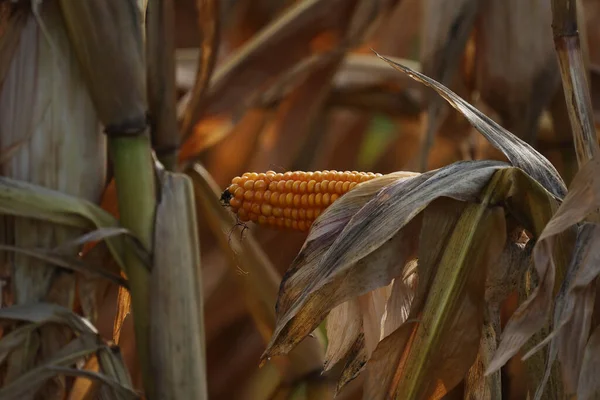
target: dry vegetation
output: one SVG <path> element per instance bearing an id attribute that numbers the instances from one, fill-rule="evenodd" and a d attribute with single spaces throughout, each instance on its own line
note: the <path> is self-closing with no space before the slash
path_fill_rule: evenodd
<path id="1" fill-rule="evenodd" d="M 269 400 L 382 399 L 600 399 L 600 292 L 596 291 L 600 262 L 600 159 L 596 128 L 600 121 L 600 5 L 594 0 L 0 0 L 0 399 L 236 399 Z"/>

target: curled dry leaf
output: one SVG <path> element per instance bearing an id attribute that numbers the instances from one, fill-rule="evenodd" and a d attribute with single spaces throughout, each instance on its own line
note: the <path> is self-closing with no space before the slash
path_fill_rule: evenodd
<path id="1" fill-rule="evenodd" d="M 394 68 L 406 74 L 410 77 L 433 89 L 468 120 L 474 128 L 482 134 L 494 147 L 503 152 L 513 166 L 521 168 L 557 198 L 563 198 L 566 193 L 566 188 L 564 183 L 554 166 L 534 148 L 503 128 L 463 99 L 443 85 L 428 77 L 407 67 L 394 62 L 376 53 L 382 59 Z"/>
<path id="2" fill-rule="evenodd" d="M 504 330 L 498 350 L 488 369 L 488 373 L 498 369 L 523 346 L 528 339 L 544 325 L 550 310 L 555 282 L 557 265 L 561 266 L 563 261 L 557 259 L 556 255 L 560 246 L 561 234 L 570 230 L 572 226 L 582 221 L 592 212 L 600 206 L 600 180 L 597 173 L 600 169 L 600 161 L 595 158 L 586 163 L 574 178 L 569 191 L 563 202 L 541 233 L 534 248 L 533 255 L 536 269 L 539 279 L 539 284 L 530 296 L 514 313 Z M 559 252 L 565 254 L 570 254 L 570 250 L 564 249 Z"/>
<path id="3" fill-rule="evenodd" d="M 21 181 L 0 176 L 0 213 L 31 218 L 58 224 L 87 229 L 94 228 L 116 228 L 120 223 L 110 214 L 91 202 L 53 190 Z M 123 244 L 120 236 L 106 237 L 106 241 L 111 253 L 121 268 L 125 267 L 122 257 Z"/>
<path id="4" fill-rule="evenodd" d="M 421 312 L 429 291 L 439 263 L 452 231 L 464 209 L 464 203 L 442 199 L 436 199 L 423 212 L 423 219 L 419 241 L 417 273 L 419 277 L 417 292 L 411 306 L 410 314 L 404 323 L 380 342 L 367 365 L 365 392 L 375 399 L 384 399 L 390 388 L 398 384 L 395 374 L 402 361 L 402 355 L 415 327 L 416 319 Z"/>
<path id="5" fill-rule="evenodd" d="M 600 273 L 598 266 L 600 262 L 600 256 L 596 250 L 600 242 L 600 229 L 598 225 L 591 223 L 585 223 L 579 229 L 573 256 L 560 290 L 557 296 L 554 312 L 553 331 L 541 342 L 527 353 L 524 358 L 529 357 L 550 341 L 550 345 L 544 378 L 537 389 L 536 399 L 540 399 L 543 393 L 545 385 L 556 357 L 560 360 L 563 382 L 567 394 L 575 394 L 582 361 L 591 326 L 591 320 L 596 291 L 594 280 Z"/>

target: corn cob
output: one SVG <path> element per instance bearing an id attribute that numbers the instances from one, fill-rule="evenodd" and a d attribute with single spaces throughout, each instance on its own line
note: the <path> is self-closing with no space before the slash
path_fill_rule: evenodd
<path id="1" fill-rule="evenodd" d="M 231 185 L 223 192 L 221 199 L 238 216 L 241 221 L 252 221 L 260 224 L 278 228 L 285 228 L 303 231 L 308 230 L 314 220 L 331 204 L 344 194 L 351 190 L 358 184 L 382 175 L 380 174 L 351 171 L 340 172 L 333 171 L 304 172 L 300 171 L 281 173 L 269 171 L 265 173 L 246 173 L 239 177 L 234 178 Z"/>

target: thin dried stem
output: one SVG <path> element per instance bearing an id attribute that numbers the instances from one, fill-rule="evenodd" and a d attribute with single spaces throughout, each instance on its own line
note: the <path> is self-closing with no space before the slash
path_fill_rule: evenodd
<path id="1" fill-rule="evenodd" d="M 148 99 L 151 125 L 152 143 L 158 158 L 168 171 L 176 168 L 179 144 L 179 137 L 176 112 L 175 56 L 175 50 L 174 25 L 175 21 L 173 0 L 149 0 L 147 14 L 147 48 Z"/>
<path id="2" fill-rule="evenodd" d="M 576 153 L 579 166 L 598 154 L 599 148 L 594 126 L 592 105 L 580 43 L 577 21 L 576 1 L 570 0 L 552 0 L 552 8 L 553 20 L 552 24 L 555 46 L 558 57 L 565 96 L 574 139 Z"/>

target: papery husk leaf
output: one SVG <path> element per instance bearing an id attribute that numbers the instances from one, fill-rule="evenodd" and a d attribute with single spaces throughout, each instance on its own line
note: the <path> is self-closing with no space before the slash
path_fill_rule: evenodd
<path id="1" fill-rule="evenodd" d="M 600 371 L 600 327 L 596 327 L 589 339 L 586 346 L 582 362 L 577 389 L 577 400 L 585 400 L 598 399 L 600 396 L 600 381 L 598 378 Z"/>
<path id="2" fill-rule="evenodd" d="M 366 380 L 364 390 L 374 400 L 387 398 L 388 393 L 393 393 L 392 387 L 396 387 L 398 382 L 395 378 L 395 374 L 402 360 L 402 355 L 411 338 L 416 326 L 417 318 L 421 312 L 426 300 L 444 250 L 452 232 L 465 207 L 465 203 L 447 199 L 436 199 L 423 212 L 423 220 L 419 240 L 417 273 L 419 277 L 416 294 L 413 300 L 408 318 L 402 325 L 381 341 L 368 362 L 366 370 Z"/>
<path id="3" fill-rule="evenodd" d="M 598 266 L 600 260 L 594 245 L 600 244 L 600 227 L 595 224 L 584 224 L 579 229 L 574 251 L 568 270 L 557 297 L 554 311 L 553 332 L 523 357 L 528 358 L 550 341 L 549 353 L 543 382 L 538 387 L 536 393 L 536 399 L 541 399 L 546 381 L 554 362 L 557 357 L 560 361 L 563 382 L 568 396 L 576 393 L 579 374 L 584 353 L 590 330 L 596 290 L 594 280 L 599 275 Z"/>
<path id="4" fill-rule="evenodd" d="M 190 178 L 182 174 L 165 172 L 160 175 L 161 187 L 161 194 L 156 213 L 153 266 L 151 274 L 150 289 L 151 293 L 150 308 L 151 321 L 150 332 L 151 357 L 156 397 L 161 398 L 183 398 L 208 399 L 206 379 L 206 351 L 204 347 L 203 301 L 197 220 L 192 186 Z"/>
<path id="5" fill-rule="evenodd" d="M 411 260 L 406 265 L 402 276 L 395 278 L 391 289 L 391 293 L 387 303 L 384 318 L 384 323 L 382 333 L 382 339 L 390 334 L 400 327 L 408 318 L 411 308 L 413 299 L 416 293 L 418 283 L 417 268 L 417 260 Z"/>
<path id="6" fill-rule="evenodd" d="M 288 282 L 285 278 L 281 286 L 277 312 L 277 328 L 263 357 L 285 353 L 312 331 L 332 308 L 347 299 L 385 285 L 401 273 L 407 258 L 399 265 L 389 265 L 391 269 L 370 278 L 360 276 L 367 273 L 360 268 L 364 263 L 365 257 L 379 249 L 385 243 L 394 239 L 398 232 L 432 201 L 439 197 L 450 197 L 465 201 L 476 199 L 479 192 L 496 170 L 506 166 L 503 162 L 477 162 L 460 162 L 438 170 L 407 179 L 401 179 L 385 187 L 354 215 L 326 252 L 303 248 L 289 271 L 302 270 L 302 275 L 295 276 Z M 342 201 L 343 196 L 323 213 L 315 222 L 324 221 L 335 204 Z M 348 275 L 356 274 L 361 284 L 356 286 Z M 402 256 L 409 257 L 411 245 L 406 248 L 408 252 Z M 325 293 L 335 289 L 337 296 Z M 310 272 L 309 278 L 297 278 Z M 312 264 L 315 256 L 319 256 L 316 263 Z M 345 288 L 337 287 L 343 283 Z M 320 301 L 326 299 L 326 305 Z M 322 229 L 312 228 L 317 232 Z M 370 231 L 370 235 L 363 234 Z"/>
<path id="7" fill-rule="evenodd" d="M 600 181 L 597 177 L 597 172 L 600 167 L 600 161 L 593 159 L 586 163 L 574 178 L 569 191 L 563 202 L 541 233 L 537 234 L 538 239 L 533 252 L 535 266 L 539 279 L 539 284 L 527 300 L 517 309 L 504 329 L 498 351 L 487 372 L 492 372 L 500 367 L 546 322 L 555 288 L 555 281 L 557 270 L 560 278 L 565 274 L 567 262 L 566 258 L 571 251 L 561 247 L 564 243 L 562 238 L 563 232 L 572 233 L 572 225 L 579 223 L 592 212 L 600 206 Z"/>
<path id="8" fill-rule="evenodd" d="M 145 56 L 143 17 L 138 0 L 126 0 L 115 2 L 104 0 L 92 0 L 83 2 L 67 0 L 59 0 L 60 4 L 70 38 L 77 55 L 88 84 L 97 112 L 106 127 L 114 126 L 117 131 L 139 130 L 145 128 L 147 107 L 146 103 Z"/>
<path id="9" fill-rule="evenodd" d="M 413 341 L 407 351 L 404 362 L 396 376 L 400 381 L 395 393 L 398 398 L 440 398 L 461 381 L 478 353 L 483 314 L 484 284 L 488 270 L 498 258 L 505 244 L 506 232 L 503 208 L 498 207 L 488 210 L 487 207 L 498 178 L 497 174 L 486 190 L 487 194 L 480 205 L 469 205 L 459 220 L 449 240 L 432 283 L 431 290 L 424 307 Z"/>
<path id="10" fill-rule="evenodd" d="M 328 371 L 336 364 L 346 357 L 349 351 L 362 336 L 362 319 L 358 302 L 358 299 L 352 299 L 333 308 L 326 319 L 326 330 L 328 340 L 324 364 L 324 371 Z"/>
<path id="11" fill-rule="evenodd" d="M 553 45 L 551 31 L 551 11 L 550 2 L 535 0 L 494 0 L 486 2 L 482 9 L 480 29 L 478 30 L 476 63 L 477 85 L 483 101 L 500 114 L 504 127 L 530 144 L 534 144 L 537 134 L 538 120 L 543 110 L 549 103 L 559 87 L 560 76 Z"/>
<path id="12" fill-rule="evenodd" d="M 497 371 L 489 376 L 485 376 L 485 371 L 495 352 L 497 347 L 497 340 L 500 330 L 500 314 L 497 307 L 491 308 L 488 305 L 486 310 L 484 310 L 484 325 L 482 330 L 479 348 L 479 352 L 475 361 L 469 370 L 465 379 L 465 400 L 502 400 L 502 389 L 501 372 Z M 489 274 L 494 268 L 490 268 L 488 271 Z"/>
<path id="13" fill-rule="evenodd" d="M 57 4 L 42 3 L 39 7 L 39 21 L 32 13 L 28 15 L 3 83 L 0 95 L 0 129 L 3 133 L 1 153 L 16 143 L 20 144 L 3 166 L 3 180 L 13 178 L 61 191 L 64 196 L 71 195 L 94 202 L 99 200 L 104 180 L 104 168 L 106 155 L 103 147 L 104 139 L 99 133 L 99 124 L 76 58 L 70 45 Z M 16 287 L 15 294 L 18 302 L 41 300 L 51 284 L 52 269 L 41 267 L 42 263 L 16 255 L 13 264 L 18 266 L 13 277 Z M 77 230 L 53 227 L 48 224 L 19 218 L 14 220 L 14 245 L 21 247 L 54 245 L 77 233 Z M 65 302 L 73 289 L 64 287 Z"/>
<path id="14" fill-rule="evenodd" d="M 480 132 L 494 147 L 503 152 L 513 166 L 521 168 L 542 185 L 547 190 L 559 199 L 563 198 L 566 193 L 566 187 L 560 176 L 552 164 L 531 146 L 509 132 L 450 90 L 434 80 L 405 66 L 396 63 L 382 56 L 377 55 L 394 68 L 405 73 L 410 77 L 433 89 L 466 118 L 476 130 Z"/>

